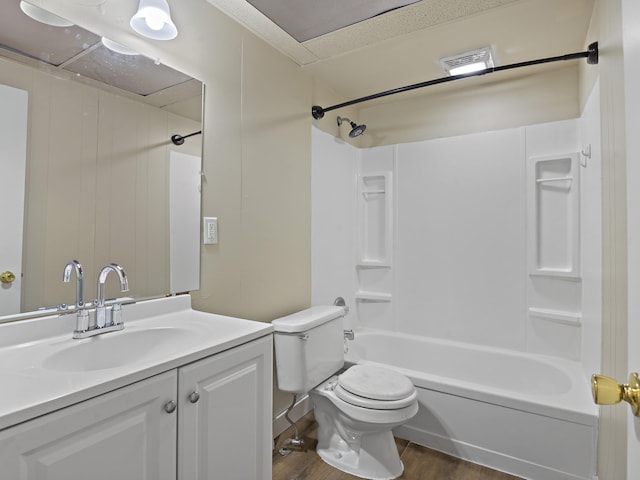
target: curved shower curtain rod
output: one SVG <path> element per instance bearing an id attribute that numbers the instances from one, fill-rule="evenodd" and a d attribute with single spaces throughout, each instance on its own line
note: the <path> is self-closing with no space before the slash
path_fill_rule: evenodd
<path id="1" fill-rule="evenodd" d="M 582 58 L 586 58 L 588 64 L 598 64 L 598 42 L 593 42 L 588 47 L 587 51 L 528 61 L 484 69 L 479 71 L 470 73 L 450 76 L 440 78 L 406 86 L 374 94 L 324 108 L 318 105 L 313 105 L 311 111 L 312 115 L 315 119 L 319 119 L 323 118 L 324 114 L 329 111 L 367 101 L 391 95 L 425 87 L 480 75 L 517 68 L 547 63 L 577 59 Z"/>

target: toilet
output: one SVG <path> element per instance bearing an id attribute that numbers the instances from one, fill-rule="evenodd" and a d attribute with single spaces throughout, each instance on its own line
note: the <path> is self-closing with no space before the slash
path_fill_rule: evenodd
<path id="1" fill-rule="evenodd" d="M 325 462 L 338 469 L 352 475 L 373 480 L 384 480 L 398 478 L 404 469 L 391 430 L 404 423 L 416 415 L 418 408 L 416 389 L 408 378 L 398 372 L 375 365 L 357 364 L 345 369 L 344 357 L 345 333 L 343 329 L 343 319 L 347 310 L 342 306 L 317 306 L 273 320 L 278 389 L 298 395 L 309 392 L 318 426 L 318 442 L 316 451 Z"/>

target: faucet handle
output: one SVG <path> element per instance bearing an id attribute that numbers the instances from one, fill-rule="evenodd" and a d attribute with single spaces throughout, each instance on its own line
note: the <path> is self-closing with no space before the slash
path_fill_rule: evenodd
<path id="1" fill-rule="evenodd" d="M 89 330 L 89 311 L 84 308 L 77 310 L 76 316 L 77 314 L 76 321 L 76 332 L 85 332 Z"/>
<path id="2" fill-rule="evenodd" d="M 112 306 L 111 311 L 111 325 L 116 326 L 121 325 L 122 323 L 122 306 L 120 303 L 116 303 Z"/>

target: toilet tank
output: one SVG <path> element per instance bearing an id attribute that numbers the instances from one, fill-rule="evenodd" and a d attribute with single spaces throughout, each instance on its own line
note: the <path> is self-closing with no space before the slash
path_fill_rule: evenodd
<path id="1" fill-rule="evenodd" d="M 344 307 L 334 306 L 315 306 L 315 307 L 273 320 L 274 332 L 274 340 L 278 388 L 283 391 L 294 393 L 305 393 L 341 369 L 344 364 L 344 343 L 343 318 L 346 313 Z"/>

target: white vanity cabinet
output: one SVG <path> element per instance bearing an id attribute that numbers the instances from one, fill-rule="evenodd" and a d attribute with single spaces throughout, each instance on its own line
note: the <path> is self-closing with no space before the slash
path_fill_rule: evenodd
<path id="1" fill-rule="evenodd" d="M 106 480 L 119 479 L 136 480 L 175 479 L 175 456 L 177 421 L 177 412 L 166 414 L 165 405 L 175 398 L 177 372 L 173 370 L 26 422 L 0 432 L 0 478 L 4 480 Z"/>
<path id="2" fill-rule="evenodd" d="M 272 370 L 272 335 L 268 339 L 258 340 L 191 364 L 179 369 L 178 384 L 178 480 L 271 480 Z"/>
<path id="3" fill-rule="evenodd" d="M 272 335 L 263 337 L 42 416 L 0 431 L 0 480 L 176 480 L 234 480 L 271 480 Z"/>

